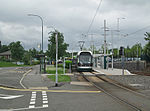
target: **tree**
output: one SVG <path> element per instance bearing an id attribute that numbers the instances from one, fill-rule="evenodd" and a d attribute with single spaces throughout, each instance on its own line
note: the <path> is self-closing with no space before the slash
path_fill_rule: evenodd
<path id="1" fill-rule="evenodd" d="M 37 57 L 35 56 L 39 53 L 34 47 L 33 49 L 29 49 L 30 56 L 33 58 Z"/>
<path id="2" fill-rule="evenodd" d="M 18 61 L 22 60 L 24 52 L 24 49 L 20 43 L 20 41 L 16 41 L 18 42 L 11 42 L 9 45 L 9 47 L 11 51 L 12 55 L 12 59 L 16 60 L 14 61 Z"/>
<path id="3" fill-rule="evenodd" d="M 114 58 L 117 58 L 118 56 L 118 49 L 116 48 L 113 49 L 113 54 Z"/>
<path id="4" fill-rule="evenodd" d="M 4 52 L 9 50 L 9 47 L 6 45 L 2 45 L 0 49 L 0 53 Z"/>
<path id="5" fill-rule="evenodd" d="M 63 57 L 66 53 L 67 48 L 69 45 L 65 43 L 64 42 L 64 38 L 63 33 L 61 33 L 55 30 L 56 31 L 52 31 L 50 36 L 49 37 L 49 41 L 48 39 L 49 44 L 48 45 L 48 49 L 46 53 L 46 55 L 52 59 L 55 59 L 56 57 L 56 40 L 55 37 L 57 33 L 58 43 L 58 58 Z"/>
<path id="6" fill-rule="evenodd" d="M 144 39 L 149 42 L 144 46 L 144 55 L 145 57 L 144 58 L 148 61 L 150 61 L 150 33 L 146 32 L 144 35 L 146 36 Z"/>
<path id="7" fill-rule="evenodd" d="M 25 52 L 22 59 L 23 59 L 23 61 L 25 65 L 29 65 L 30 63 L 30 55 L 28 51 L 25 51 Z"/>

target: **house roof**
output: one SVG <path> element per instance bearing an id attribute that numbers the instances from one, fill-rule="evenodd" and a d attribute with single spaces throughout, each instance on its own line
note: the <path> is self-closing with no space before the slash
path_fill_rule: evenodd
<path id="1" fill-rule="evenodd" d="M 11 55 L 11 51 L 10 50 L 2 53 L 0 53 L 0 56 L 4 56 Z"/>

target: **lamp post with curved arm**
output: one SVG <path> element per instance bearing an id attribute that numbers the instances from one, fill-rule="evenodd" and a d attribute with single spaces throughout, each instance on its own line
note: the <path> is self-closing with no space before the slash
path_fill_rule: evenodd
<path id="1" fill-rule="evenodd" d="M 38 17 L 41 21 L 42 24 L 41 25 L 42 37 L 42 51 L 41 49 L 43 55 L 43 20 L 41 16 L 34 14 L 28 14 L 28 16 L 33 16 Z M 44 67 L 44 71 L 45 73 L 44 63 L 43 65 L 44 60 L 42 56 L 42 68 L 41 68 L 41 64 L 40 66 L 40 71 L 43 71 L 41 69 L 43 69 Z"/>
<path id="2" fill-rule="evenodd" d="M 41 23 L 42 27 L 41 29 L 42 31 L 42 54 L 43 52 L 43 20 L 41 16 L 33 14 L 28 14 L 28 16 L 35 16 L 39 18 L 40 18 L 42 25 Z"/>

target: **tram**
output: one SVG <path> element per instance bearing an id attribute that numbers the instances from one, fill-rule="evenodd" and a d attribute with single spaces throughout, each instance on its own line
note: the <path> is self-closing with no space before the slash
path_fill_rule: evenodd
<path id="1" fill-rule="evenodd" d="M 93 61 L 93 56 L 91 51 L 79 51 L 77 55 L 77 71 L 92 71 Z"/>

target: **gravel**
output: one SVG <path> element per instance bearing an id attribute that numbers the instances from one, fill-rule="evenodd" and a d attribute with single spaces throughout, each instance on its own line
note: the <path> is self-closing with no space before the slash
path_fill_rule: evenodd
<path id="1" fill-rule="evenodd" d="M 136 75 L 123 75 L 125 76 L 119 75 L 114 75 L 110 76 L 107 76 L 107 77 L 120 83 L 126 86 L 130 86 L 136 88 L 134 89 L 143 90 L 150 90 L 150 76 L 146 76 Z"/>

